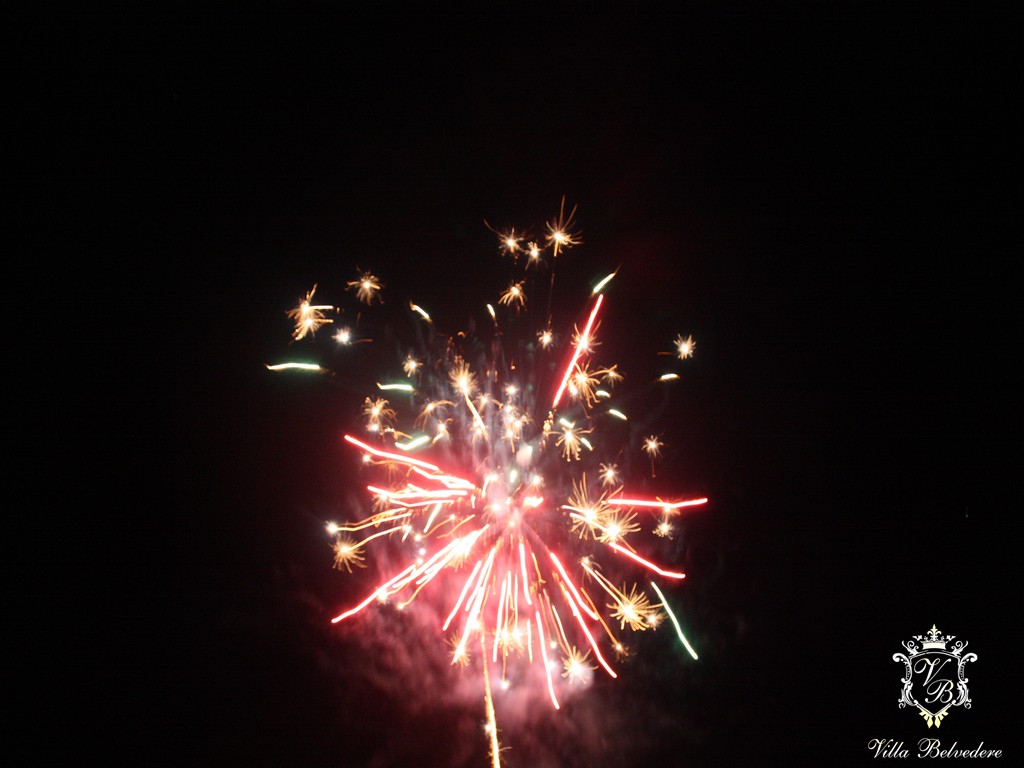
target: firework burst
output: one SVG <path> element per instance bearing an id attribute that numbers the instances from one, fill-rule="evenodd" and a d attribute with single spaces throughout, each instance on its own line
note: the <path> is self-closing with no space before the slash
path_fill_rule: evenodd
<path id="1" fill-rule="evenodd" d="M 442 628 L 453 666 L 481 670 L 493 766 L 500 764 L 491 674 L 507 689 L 512 668 L 528 670 L 516 678 L 533 682 L 556 710 L 572 686 L 587 685 L 594 673 L 617 677 L 614 659 L 625 647 L 624 634 L 656 629 L 668 615 L 687 650 L 696 657 L 656 582 L 650 581 L 653 597 L 642 583 L 613 582 L 605 570 L 679 582 L 685 575 L 653 558 L 659 542 L 672 536 L 674 518 L 685 508 L 706 503 L 706 498 L 676 499 L 644 498 L 629 494 L 617 461 L 630 449 L 654 464 L 664 443 L 653 435 L 637 446 L 621 446 L 603 437 L 609 424 L 629 418 L 612 404 L 612 387 L 625 378 L 604 355 L 598 336 L 607 287 L 616 273 L 603 278 L 578 308 L 582 323 L 567 332 L 555 333 L 547 316 L 541 328 L 529 328 L 516 344 L 492 304 L 486 305 L 494 335 L 484 343 L 466 333 L 444 335 L 420 306 L 409 302 L 409 322 L 420 325 L 425 343 L 397 360 L 403 384 L 376 383 L 377 390 L 362 401 L 362 430 L 344 435 L 344 441 L 362 461 L 368 511 L 354 522 L 329 524 L 335 567 L 346 574 L 367 567 L 378 547 L 388 547 L 400 557 L 368 592 L 332 617 L 334 624 L 351 620 L 383 602 L 402 608 L 419 599 L 441 601 Z M 514 229 L 499 233 L 499 247 L 522 270 L 542 263 L 545 250 L 554 258 L 582 242 L 563 203 L 557 218 L 548 223 L 545 249 Z M 333 307 L 310 303 L 316 286 L 288 316 L 295 321 L 293 340 L 311 337 Z M 380 302 L 383 283 L 368 271 L 344 286 L 362 304 Z M 496 303 L 515 320 L 526 304 L 524 280 L 514 280 Z M 692 355 L 693 339 L 675 339 L 679 361 Z M 293 369 L 282 363 L 271 370 Z"/>

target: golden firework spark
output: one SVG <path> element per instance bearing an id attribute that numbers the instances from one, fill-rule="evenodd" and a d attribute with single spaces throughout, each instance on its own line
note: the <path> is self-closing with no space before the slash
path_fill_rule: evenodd
<path id="1" fill-rule="evenodd" d="M 568 216 L 564 216 L 565 200 L 563 196 L 558 218 L 549 222 L 547 226 L 548 232 L 547 239 L 553 250 L 553 256 L 558 257 L 560 250 L 567 250 L 583 242 L 578 234 L 572 231 L 576 209 L 575 205 Z"/>
<path id="2" fill-rule="evenodd" d="M 318 287 L 314 284 L 313 288 L 307 293 L 304 299 L 300 301 L 299 305 L 286 313 L 288 317 L 295 320 L 295 327 L 292 335 L 294 340 L 300 340 L 307 335 L 314 336 L 319 327 L 334 322 L 325 316 L 323 312 L 335 309 L 330 305 L 312 305 L 312 298 Z"/>
<path id="3" fill-rule="evenodd" d="M 357 280 L 350 281 L 346 284 L 349 289 L 355 291 L 358 300 L 368 305 L 372 304 L 375 299 L 380 300 L 380 294 L 383 288 L 383 285 L 378 278 L 368 271 L 361 271 Z"/>
<path id="4" fill-rule="evenodd" d="M 526 296 L 523 290 L 524 281 L 520 281 L 510 285 L 508 289 L 499 297 L 499 304 L 516 308 L 517 310 L 522 308 L 525 304 Z"/>
<path id="5" fill-rule="evenodd" d="M 676 352 L 679 359 L 684 360 L 693 356 L 696 345 L 692 336 L 683 337 L 680 333 L 675 340 Z"/>

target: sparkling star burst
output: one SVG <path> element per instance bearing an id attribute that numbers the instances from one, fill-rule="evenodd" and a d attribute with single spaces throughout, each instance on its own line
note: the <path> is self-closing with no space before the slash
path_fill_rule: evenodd
<path id="1" fill-rule="evenodd" d="M 631 495 L 620 467 L 626 451 L 649 458 L 652 476 L 664 443 L 654 434 L 637 445 L 622 445 L 613 426 L 629 419 L 614 403 L 612 391 L 626 377 L 607 359 L 598 335 L 608 286 L 616 272 L 601 279 L 589 297 L 577 303 L 579 322 L 557 333 L 547 315 L 540 326 L 522 330 L 527 280 L 514 278 L 496 302 L 510 324 L 488 303 L 490 339 L 464 333 L 444 334 L 420 305 L 409 302 L 409 319 L 420 346 L 399 356 L 360 404 L 362 432 L 344 434 L 344 442 L 361 458 L 368 508 L 357 520 L 329 525 L 335 568 L 346 574 L 368 567 L 379 548 L 390 552 L 379 581 L 364 596 L 337 613 L 331 622 L 371 621 L 370 608 L 386 602 L 402 608 L 417 600 L 433 600 L 439 607 L 452 666 L 482 671 L 493 765 L 499 765 L 498 732 L 490 677 L 493 666 L 503 691 L 511 685 L 510 669 L 526 670 L 515 678 L 536 686 L 557 710 L 569 687 L 588 683 L 596 670 L 617 678 L 614 658 L 625 653 L 624 635 L 657 628 L 667 614 L 686 648 L 696 658 L 658 584 L 626 583 L 605 573 L 628 573 L 678 583 L 685 574 L 656 560 L 683 509 L 706 504 L 707 498 L 661 499 Z M 513 268 L 525 269 L 549 262 L 582 242 L 574 227 L 575 207 L 566 216 L 564 199 L 558 217 L 548 223 L 544 249 L 513 228 L 499 233 L 499 251 L 513 257 Z M 311 304 L 314 288 L 289 316 L 294 320 L 293 342 L 312 336 L 333 306 Z M 367 270 L 344 286 L 362 304 L 380 303 L 383 283 Z M 678 336 L 676 357 L 683 361 L 692 355 L 693 339 Z M 283 363 L 268 369 L 325 371 L 318 366 Z M 349 348 L 356 333 L 346 326 L 336 340 Z M 668 373 L 657 382 L 679 378 Z"/>

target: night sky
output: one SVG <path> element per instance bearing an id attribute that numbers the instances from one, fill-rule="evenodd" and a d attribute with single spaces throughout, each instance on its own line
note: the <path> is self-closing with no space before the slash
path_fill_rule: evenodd
<path id="1" fill-rule="evenodd" d="M 670 632 L 644 633 L 616 681 L 604 677 L 564 707 L 516 713 L 503 728 L 506 766 L 856 765 L 871 762 L 871 738 L 993 746 L 1019 762 L 1020 646 L 1011 630 L 1020 614 L 1020 313 L 1018 137 L 1007 111 L 1020 98 L 1018 41 L 1009 4 L 785 3 L 702 9 L 442 5 L 409 9 L 195 11 L 182 4 L 39 14 L 11 28 L 10 259 L 30 273 L 10 280 L 16 469 L 6 602 L 18 619 L 8 660 L 9 703 L 41 764 L 365 767 L 487 765 L 481 700 L 437 693 L 455 687 L 438 639 L 386 610 L 341 628 L 327 620 L 366 592 L 370 577 L 333 571 L 324 520 L 343 517 L 360 482 L 340 435 L 357 427 L 368 370 L 344 370 L 336 378 L 271 375 L 263 365 L 295 355 L 286 313 L 315 282 L 330 302 L 361 267 L 383 277 L 387 312 L 414 298 L 453 331 L 481 315 L 514 274 L 487 225 L 542 231 L 565 197 L 584 239 L 555 267 L 565 323 L 579 322 L 590 284 L 617 267 L 603 337 L 611 359 L 641 379 L 680 332 L 698 342 L 670 399 L 650 418 L 667 443 L 657 480 L 712 501 L 689 516 L 675 550 L 688 580 L 672 592 L 701 660 L 677 651 Z M 972 709 L 956 708 L 936 733 L 898 704 L 901 670 L 891 656 L 933 625 L 970 643 Z M 397 659 L 394 642 L 425 644 Z"/>

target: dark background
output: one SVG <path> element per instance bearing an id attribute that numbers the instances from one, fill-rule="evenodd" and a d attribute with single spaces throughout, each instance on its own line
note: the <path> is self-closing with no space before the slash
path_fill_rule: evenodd
<path id="1" fill-rule="evenodd" d="M 481 706 L 429 706 L 378 679 L 372 643 L 325 621 L 360 592 L 331 569 L 322 524 L 348 502 L 352 456 L 339 444 L 365 392 L 320 379 L 273 376 L 262 366 L 289 354 L 287 310 L 314 283 L 339 286 L 362 266 L 386 278 L 390 307 L 413 297 L 456 326 L 497 295 L 512 273 L 483 222 L 540 231 L 566 196 L 585 239 L 559 266 L 569 323 L 578 319 L 570 290 L 622 266 L 609 297 L 621 325 L 608 337 L 635 371 L 682 331 L 698 342 L 663 424 L 669 451 L 659 469 L 712 500 L 688 521 L 680 552 L 689 580 L 675 592 L 701 660 L 673 652 L 668 632 L 646 638 L 617 681 L 601 680 L 587 697 L 505 736 L 507 765 L 835 765 L 868 763 L 871 738 L 994 746 L 1021 755 L 1012 692 L 1021 679 L 1013 617 L 1020 614 L 1019 264 L 1016 138 L 1008 111 L 1019 98 L 1016 21 L 1007 4 L 785 4 L 623 8 L 435 6 L 332 10 L 309 6 L 208 12 L 177 5 L 45 12 L 10 25 L 9 260 L 34 272 L 11 280 L 14 484 L 7 601 L 12 611 L 11 703 L 42 762 L 104 758 L 109 765 L 484 766 Z M 897 704 L 901 668 L 890 657 L 932 624 L 970 642 L 972 709 L 955 709 L 937 734 Z"/>

